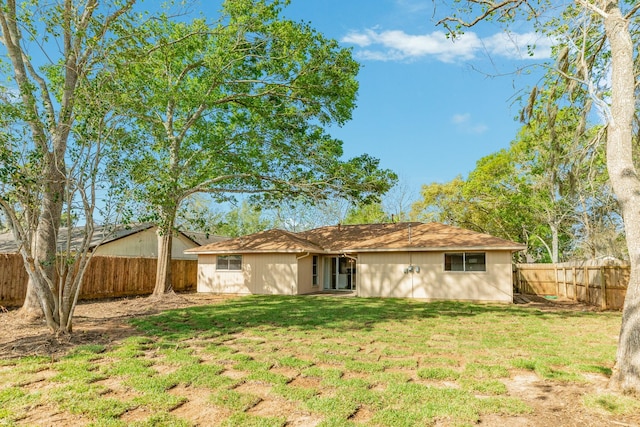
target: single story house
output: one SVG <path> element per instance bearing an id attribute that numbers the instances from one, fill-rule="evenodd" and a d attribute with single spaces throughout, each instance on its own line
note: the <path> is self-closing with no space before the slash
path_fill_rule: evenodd
<path id="1" fill-rule="evenodd" d="M 90 246 L 90 250 L 96 255 L 111 256 L 156 258 L 158 254 L 157 226 L 147 223 L 140 224 L 96 226 Z M 172 252 L 172 259 L 196 259 L 196 255 L 185 254 L 185 250 L 224 240 L 228 238 L 198 232 L 180 231 L 173 237 Z M 18 253 L 18 247 L 11 232 L 0 233 L 0 253 Z M 80 244 L 85 232 L 83 227 L 72 228 L 71 237 L 71 247 Z M 66 244 L 67 234 L 67 229 L 60 229 L 59 246 Z"/>
<path id="2" fill-rule="evenodd" d="M 275 229 L 215 243 L 184 251 L 198 256 L 198 292 L 241 294 L 267 294 L 296 295 L 327 291 L 351 291 L 362 297 L 395 297 L 434 300 L 455 300 L 509 303 L 513 302 L 512 253 L 525 249 L 524 245 L 485 234 L 443 224 L 411 222 L 381 224 L 328 226 L 297 233 Z"/>

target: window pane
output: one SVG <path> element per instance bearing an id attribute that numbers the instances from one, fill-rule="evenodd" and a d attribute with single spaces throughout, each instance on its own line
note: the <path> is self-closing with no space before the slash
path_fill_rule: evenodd
<path id="1" fill-rule="evenodd" d="M 312 261 L 312 285 L 318 285 L 318 256 L 313 256 Z"/>
<path id="2" fill-rule="evenodd" d="M 234 270 L 239 271 L 237 270 L 242 270 L 242 256 L 240 255 L 232 255 L 230 256 L 229 257 L 229 270 Z"/>
<path id="3" fill-rule="evenodd" d="M 217 257 L 217 262 L 216 269 L 219 270 L 236 270 L 234 271 L 242 270 L 242 255 L 221 255 Z"/>
<path id="4" fill-rule="evenodd" d="M 486 260 L 485 253 L 466 253 L 466 271 L 486 271 Z"/>
<path id="5" fill-rule="evenodd" d="M 450 254 L 445 254 L 445 271 L 464 271 L 464 254 L 460 253 L 454 253 Z"/>
<path id="6" fill-rule="evenodd" d="M 217 256 L 217 262 L 216 269 L 219 270 L 228 270 L 229 268 L 228 257 L 224 256 Z"/>

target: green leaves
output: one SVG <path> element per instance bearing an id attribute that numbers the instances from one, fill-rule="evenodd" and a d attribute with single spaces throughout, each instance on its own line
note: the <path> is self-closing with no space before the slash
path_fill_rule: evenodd
<path id="1" fill-rule="evenodd" d="M 379 161 L 366 155 L 345 161 L 341 159 L 342 143 L 326 134 L 325 126 L 344 123 L 351 118 L 358 86 L 356 76 L 359 66 L 352 58 L 350 52 L 306 25 L 280 18 L 279 10 L 289 2 L 243 0 L 224 2 L 221 18 L 214 24 L 199 20 L 176 22 L 166 17 L 148 22 L 139 29 L 137 45 L 118 58 L 113 65 L 120 77 L 114 100 L 121 115 L 127 118 L 125 126 L 132 138 L 119 142 L 117 164 L 136 189 L 136 200 L 150 210 L 174 211 L 186 197 L 197 192 L 224 195 L 240 193 L 262 194 L 264 200 L 300 199 L 319 200 L 335 196 L 367 200 L 385 192 L 396 180 L 395 174 L 379 169 Z"/>

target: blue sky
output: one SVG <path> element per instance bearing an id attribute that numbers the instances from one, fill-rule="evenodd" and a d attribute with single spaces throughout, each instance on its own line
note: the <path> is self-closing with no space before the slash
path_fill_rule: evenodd
<path id="1" fill-rule="evenodd" d="M 531 25 L 525 21 L 511 24 L 508 33 L 497 24 L 483 23 L 469 30 L 455 42 L 447 38 L 442 27 L 436 26 L 436 21 L 448 13 L 444 2 L 429 0 L 293 0 L 283 11 L 283 16 L 296 21 L 305 21 L 328 37 L 338 40 L 342 46 L 352 48 L 354 57 L 361 63 L 357 104 L 352 120 L 342 127 L 331 128 L 330 134 L 344 142 L 345 158 L 367 153 L 381 160 L 381 167 L 391 169 L 399 175 L 401 183 L 417 199 L 422 184 L 448 181 L 459 175 L 466 176 L 481 158 L 508 146 L 522 125 L 516 120 L 522 107 L 519 97 L 527 98 L 531 87 L 538 84 L 544 73 L 543 65 L 548 59 L 550 51 L 549 41 L 531 32 Z M 196 7 L 187 8 L 215 18 L 222 0 L 196 0 Z M 527 46 L 536 44 L 533 58 L 528 55 Z"/>
<path id="2" fill-rule="evenodd" d="M 398 173 L 405 185 L 416 194 L 422 184 L 449 181 L 458 175 L 467 176 L 479 158 L 509 146 L 521 125 L 514 119 L 519 113 L 520 104 L 517 98 L 541 78 L 544 69 L 533 65 L 543 63 L 549 53 L 549 48 L 542 39 L 530 33 L 526 23 L 514 26 L 508 36 L 496 25 L 484 24 L 469 31 L 455 43 L 444 37 L 443 29 L 435 25 L 436 18 L 447 13 L 442 7 L 434 12 L 434 2 L 427 0 L 294 0 L 282 13 L 288 18 L 310 22 L 313 27 L 347 47 L 353 48 L 354 57 L 362 64 L 359 76 L 360 90 L 352 121 L 341 128 L 332 129 L 332 135 L 343 140 L 346 156 L 354 156 L 365 152 L 381 160 L 381 165 Z M 535 42 L 537 47 L 534 59 L 528 57 L 526 46 Z"/>

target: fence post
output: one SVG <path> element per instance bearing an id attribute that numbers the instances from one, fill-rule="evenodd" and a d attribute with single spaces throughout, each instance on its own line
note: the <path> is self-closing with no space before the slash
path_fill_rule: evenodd
<path id="1" fill-rule="evenodd" d="M 587 305 L 590 305 L 590 283 L 589 270 L 587 266 L 583 267 L 583 280 L 585 287 L 585 301 Z"/>
<path id="2" fill-rule="evenodd" d="M 603 309 L 607 309 L 606 292 L 606 287 L 607 289 L 605 278 L 605 273 L 606 269 L 602 266 L 600 269 L 601 281 L 600 285 L 601 289 L 601 308 Z"/>
<path id="3" fill-rule="evenodd" d="M 558 276 L 558 271 L 557 264 L 554 263 L 554 276 L 556 291 L 556 296 L 559 297 L 560 297 L 559 285 Z"/>
<path id="4" fill-rule="evenodd" d="M 572 279 L 574 291 L 574 300 L 577 301 L 578 301 L 577 281 L 576 272 L 576 267 L 572 267 Z"/>

